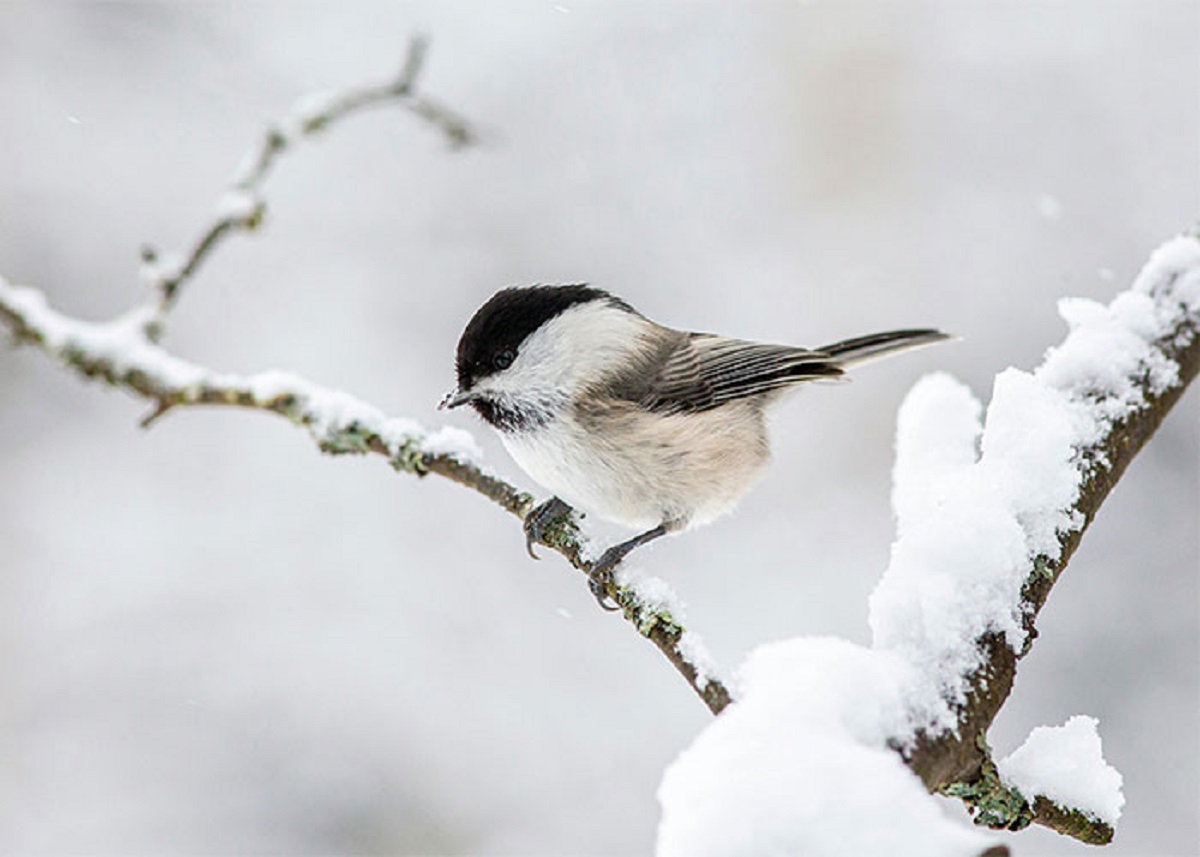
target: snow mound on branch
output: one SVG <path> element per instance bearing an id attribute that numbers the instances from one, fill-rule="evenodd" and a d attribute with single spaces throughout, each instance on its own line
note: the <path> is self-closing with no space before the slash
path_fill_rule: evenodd
<path id="1" fill-rule="evenodd" d="M 928 680 L 920 713 L 944 729 L 955 726 L 954 704 L 965 699 L 961 679 L 978 666 L 981 656 L 975 642 L 987 632 L 1000 633 L 1015 650 L 1026 642 L 1020 594 L 1035 556 L 1059 557 L 1058 534 L 1083 522 L 1071 506 L 1077 497 L 1082 476 L 1074 460 L 1082 437 L 1094 437 L 1093 421 L 1081 406 L 1028 373 L 1010 368 L 996 377 L 984 429 L 979 423 L 980 404 L 964 385 L 942 372 L 922 378 L 899 410 L 893 496 L 898 532 L 887 571 L 870 599 L 870 620 L 876 648 L 898 652 Z"/>
<path id="2" fill-rule="evenodd" d="M 109 322 L 95 323 L 64 316 L 49 306 L 43 293 L 35 289 L 11 285 L 0 276 L 0 311 L 17 318 L 40 338 L 46 350 L 63 362 L 106 367 L 110 375 L 121 379 L 135 376 L 159 395 L 189 402 L 199 401 L 201 390 L 214 394 L 204 401 L 236 402 L 248 406 L 267 408 L 282 400 L 290 400 L 293 421 L 302 422 L 321 445 L 350 448 L 354 438 L 371 432 L 379 438 L 393 456 L 410 447 L 415 452 L 450 456 L 465 464 L 477 464 L 483 453 L 468 432 L 450 426 L 431 432 L 412 419 L 387 417 L 379 409 L 344 391 L 319 385 L 291 373 L 273 370 L 247 375 L 219 372 L 170 354 L 150 338 L 149 331 L 159 319 L 159 309 L 153 305 L 139 307 Z M 163 269 L 150 272 L 151 277 L 163 277 L 171 275 Z"/>
<path id="3" fill-rule="evenodd" d="M 1009 368 L 997 376 L 983 423 L 982 406 L 963 384 L 942 373 L 923 378 L 899 410 L 893 500 L 898 530 L 888 568 L 870 600 L 871 650 L 830 639 L 795 639 L 755 649 L 739 671 L 744 692 L 666 770 L 658 793 L 663 812 L 658 832 L 657 857 L 775 857 L 779 855 L 963 855 L 983 853 L 990 839 L 947 818 L 895 750 L 911 748 L 919 732 L 934 735 L 957 728 L 957 705 L 965 701 L 971 674 L 982 664 L 980 637 L 995 633 L 1017 651 L 1027 643 L 1021 592 L 1028 576 L 1061 557 L 1061 536 L 1084 524 L 1074 507 L 1090 468 L 1105 464 L 1099 443 L 1114 424 L 1178 381 L 1178 368 L 1162 348 L 1176 336 L 1190 338 L 1200 311 L 1200 239 L 1188 235 L 1169 242 L 1155 252 L 1132 287 L 1107 305 L 1066 299 L 1059 308 L 1071 331 L 1034 373 Z M 1112 824 L 1121 807 L 1120 776 L 1103 762 L 1094 721 L 1079 717 L 1057 730 L 1035 730 L 1026 745 L 1002 764 L 1002 774 L 1029 796 L 1040 794 Z"/>
<path id="4" fill-rule="evenodd" d="M 1039 795 L 1068 810 L 1078 810 L 1096 820 L 1115 826 L 1124 804 L 1122 775 L 1104 761 L 1097 719 L 1078 714 L 1059 727 L 1036 727 L 1030 734 L 1022 746 L 996 765 L 1004 784 L 1017 788 L 1028 801 Z"/>
<path id="5" fill-rule="evenodd" d="M 903 701 L 912 673 L 899 658 L 831 638 L 794 639 L 757 648 L 738 671 L 743 694 L 666 770 L 658 794 L 663 810 L 656 851 L 657 857 L 747 857 L 751 855 L 921 855 L 927 857 L 977 855 L 994 842 L 987 835 L 949 819 L 885 741 L 903 725 Z"/>
<path id="6" fill-rule="evenodd" d="M 1083 515 L 1073 508 L 1092 466 L 1106 463 L 1098 446 L 1114 422 L 1146 405 L 1146 392 L 1159 394 L 1179 381 L 1178 367 L 1158 345 L 1200 310 L 1200 240 L 1182 235 L 1157 249 L 1131 288 L 1106 305 L 1082 299 L 1063 299 L 1058 306 L 1070 332 L 1033 373 L 1010 368 L 997 375 L 983 426 L 979 422 L 980 405 L 966 387 L 946 374 L 927 375 L 909 393 L 898 416 L 893 499 L 898 532 L 888 569 L 870 599 L 870 621 L 875 647 L 898 652 L 928 678 L 923 704 L 914 709 L 943 729 L 955 727 L 954 705 L 965 699 L 964 679 L 982 663 L 977 641 L 986 633 L 998 633 L 1017 652 L 1027 643 L 1020 593 L 1034 564 L 1059 560 L 1063 535 L 1084 525 Z"/>

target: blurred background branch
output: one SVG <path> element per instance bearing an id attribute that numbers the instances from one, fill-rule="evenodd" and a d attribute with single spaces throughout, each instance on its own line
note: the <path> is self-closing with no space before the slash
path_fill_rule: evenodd
<path id="1" fill-rule="evenodd" d="M 417 85 L 428 51 L 428 38 L 418 35 L 410 40 L 406 57 L 397 76 L 383 83 L 308 96 L 297 103 L 283 121 L 270 126 L 254 149 L 248 154 L 231 187 L 219 202 L 214 220 L 205 227 L 188 254 L 163 256 L 149 244 L 143 247 L 143 278 L 160 293 L 159 312 L 149 329 L 152 340 L 159 338 L 164 315 L 174 304 L 182 287 L 197 271 L 206 258 L 228 234 L 238 231 L 250 232 L 259 227 L 265 215 L 267 205 L 261 195 L 262 187 L 280 156 L 302 140 L 325 130 L 351 115 L 370 108 L 400 106 L 440 131 L 453 148 L 471 146 L 477 139 L 476 133 L 463 117 L 417 90 Z"/>

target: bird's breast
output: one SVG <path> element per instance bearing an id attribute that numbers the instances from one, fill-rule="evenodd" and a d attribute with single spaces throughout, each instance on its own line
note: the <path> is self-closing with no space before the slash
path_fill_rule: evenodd
<path id="1" fill-rule="evenodd" d="M 531 430 L 502 434 L 503 442 L 514 459 L 534 480 L 576 508 L 630 527 L 648 529 L 666 522 L 682 528 L 709 521 L 728 511 L 753 483 L 769 457 L 761 409 L 749 405 L 690 415 L 666 415 L 650 413 L 624 402 L 579 407 Z"/>

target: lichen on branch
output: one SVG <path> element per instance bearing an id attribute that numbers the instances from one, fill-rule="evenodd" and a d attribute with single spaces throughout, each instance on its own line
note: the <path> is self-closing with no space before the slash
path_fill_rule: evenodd
<path id="1" fill-rule="evenodd" d="M 1200 370 L 1200 236 L 1186 233 L 1165 243 L 1152 256 L 1131 288 L 1106 305 L 1072 298 L 1059 305 L 1071 329 L 1065 341 L 1048 352 L 1045 361 L 1032 373 L 1007 372 L 999 376 L 982 439 L 983 457 L 964 466 L 958 481 L 975 478 L 1002 492 L 984 507 L 956 500 L 930 515 L 968 517 L 975 523 L 987 515 L 1012 515 L 1016 554 L 1009 570 L 1002 570 L 1004 596 L 983 611 L 971 561 L 946 564 L 936 573 L 959 588 L 962 604 L 930 600 L 921 591 L 936 592 L 942 583 L 906 583 L 886 578 L 873 600 L 873 608 L 886 601 L 885 617 L 872 616 L 876 629 L 885 628 L 884 643 L 907 647 L 904 614 L 925 598 L 920 609 L 958 615 L 972 611 L 977 629 L 954 647 L 957 666 L 943 680 L 944 718 L 919 728 L 905 747 L 905 759 L 930 790 L 956 794 L 972 805 L 985 809 L 973 796 L 998 794 L 986 784 L 995 771 L 986 740 L 987 731 L 1012 689 L 1018 662 L 1034 645 L 1037 616 L 1109 492 Z M 1058 805 L 1041 796 L 1029 795 L 1001 825 L 1026 818 L 1088 842 L 1107 842 L 1113 837 L 1112 820 Z M 986 809 L 979 816 L 987 823 L 1001 817 Z M 944 421 L 946 411 L 930 411 Z M 933 660 L 944 659 L 933 646 Z M 987 591 L 999 592 L 993 579 Z"/>

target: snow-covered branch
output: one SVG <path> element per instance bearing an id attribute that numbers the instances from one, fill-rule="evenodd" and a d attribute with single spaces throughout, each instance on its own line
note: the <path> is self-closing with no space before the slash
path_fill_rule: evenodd
<path id="1" fill-rule="evenodd" d="M 258 228 L 266 210 L 261 188 L 280 155 L 298 141 L 366 108 L 396 104 L 439 129 L 454 147 L 472 144 L 477 135 L 462 117 L 415 89 L 426 50 L 426 41 L 414 38 L 399 75 L 388 83 L 306 97 L 254 147 L 188 255 L 163 257 L 151 250 L 143 251 L 143 277 L 156 293 L 156 299 L 109 322 L 93 323 L 65 316 L 51 308 L 41 290 L 11 285 L 0 276 L 0 323 L 8 327 L 16 342 L 31 344 L 85 377 L 98 378 L 153 405 L 141 422 L 145 428 L 174 408 L 194 406 L 230 406 L 276 414 L 307 430 L 324 452 L 335 454 L 380 454 L 398 471 L 422 476 L 433 473 L 473 489 L 521 519 L 534 506 L 534 498 L 479 466 L 476 444 L 464 431 L 446 428 L 431 433 L 413 420 L 387 417 L 376 408 L 343 392 L 325 388 L 290 373 L 272 371 L 249 375 L 226 374 L 182 359 L 160 346 L 167 316 L 185 283 L 192 278 L 229 233 Z M 681 609 L 657 580 L 623 580 L 610 585 L 608 594 L 639 633 L 655 644 L 715 714 L 730 702 L 729 692 L 717 678 L 701 639 L 683 628 Z M 572 517 L 543 541 L 585 574 L 591 569 L 586 543 Z"/>
<path id="2" fill-rule="evenodd" d="M 395 470 L 422 476 L 433 473 L 469 487 L 522 519 L 534 505 L 533 497 L 485 470 L 478 463 L 475 443 L 468 433 L 448 427 L 431 433 L 412 420 L 387 417 L 374 407 L 346 393 L 322 387 L 290 373 L 272 371 L 249 375 L 221 373 L 172 355 L 149 337 L 147 330 L 159 309 L 145 306 L 104 324 L 65 317 L 48 306 L 43 293 L 33 288 L 12 286 L 0 278 L 0 321 L 5 322 L 18 342 L 31 343 L 59 362 L 89 378 L 97 378 L 149 402 L 155 406 L 143 420 L 145 426 L 172 408 L 192 406 L 228 406 L 274 413 L 307 430 L 325 453 L 381 454 Z M 726 688 L 712 675 L 699 640 L 683 628 L 679 610 L 644 582 L 613 585 L 608 595 L 620 605 L 626 619 L 659 648 L 715 714 L 731 701 Z M 590 570 L 585 542 L 572 522 L 544 542 L 583 572 Z"/>
<path id="3" fill-rule="evenodd" d="M 914 391 L 903 412 L 898 451 L 896 498 L 900 532 L 888 573 L 872 599 L 872 623 L 877 646 L 894 648 L 940 669 L 943 698 L 949 705 L 918 731 L 907 760 L 930 789 L 957 790 L 985 779 L 991 761 L 983 738 L 1013 686 L 1017 662 L 1034 642 L 1036 616 L 1110 490 L 1200 369 L 1200 238 L 1184 234 L 1157 249 L 1131 288 L 1106 306 L 1076 298 L 1062 301 L 1059 309 L 1072 331 L 1032 374 L 1010 369 L 998 376 L 983 431 L 967 426 L 968 394 L 952 391 L 950 381 L 933 378 Z M 1026 806 L 996 822 L 1007 827 L 1031 821 L 1078 830 L 1080 820 Z M 979 442 L 982 454 L 968 463 L 943 460 L 927 440 L 938 423 L 943 447 L 964 454 Z M 1086 841 L 1109 841 L 1113 816 L 1096 815 L 1097 824 L 1081 833 Z M 948 429 L 953 400 L 959 401 L 959 429 Z"/>
<path id="4" fill-rule="evenodd" d="M 871 599 L 872 648 L 826 639 L 796 639 L 761 647 L 742 665 L 740 699 L 665 772 L 658 855 L 904 853 L 970 855 L 1007 851 L 941 817 L 925 790 L 961 797 L 984 825 L 1015 830 L 1035 822 L 1091 843 L 1109 842 L 1121 805 L 1120 776 L 1103 761 L 1095 720 L 1081 716 L 1056 729 L 1037 728 L 1022 748 L 997 764 L 987 748 L 987 730 L 1012 688 L 1017 662 L 1034 642 L 1036 616 L 1108 492 L 1200 369 L 1200 235 L 1173 238 L 1155 252 L 1131 288 L 1106 305 L 1071 298 L 1059 305 L 1071 332 L 1032 373 L 1010 369 L 998 375 L 987 412 L 964 385 L 943 374 L 926 377 L 909 395 L 899 415 L 893 501 L 899 526 L 889 566 Z"/>

